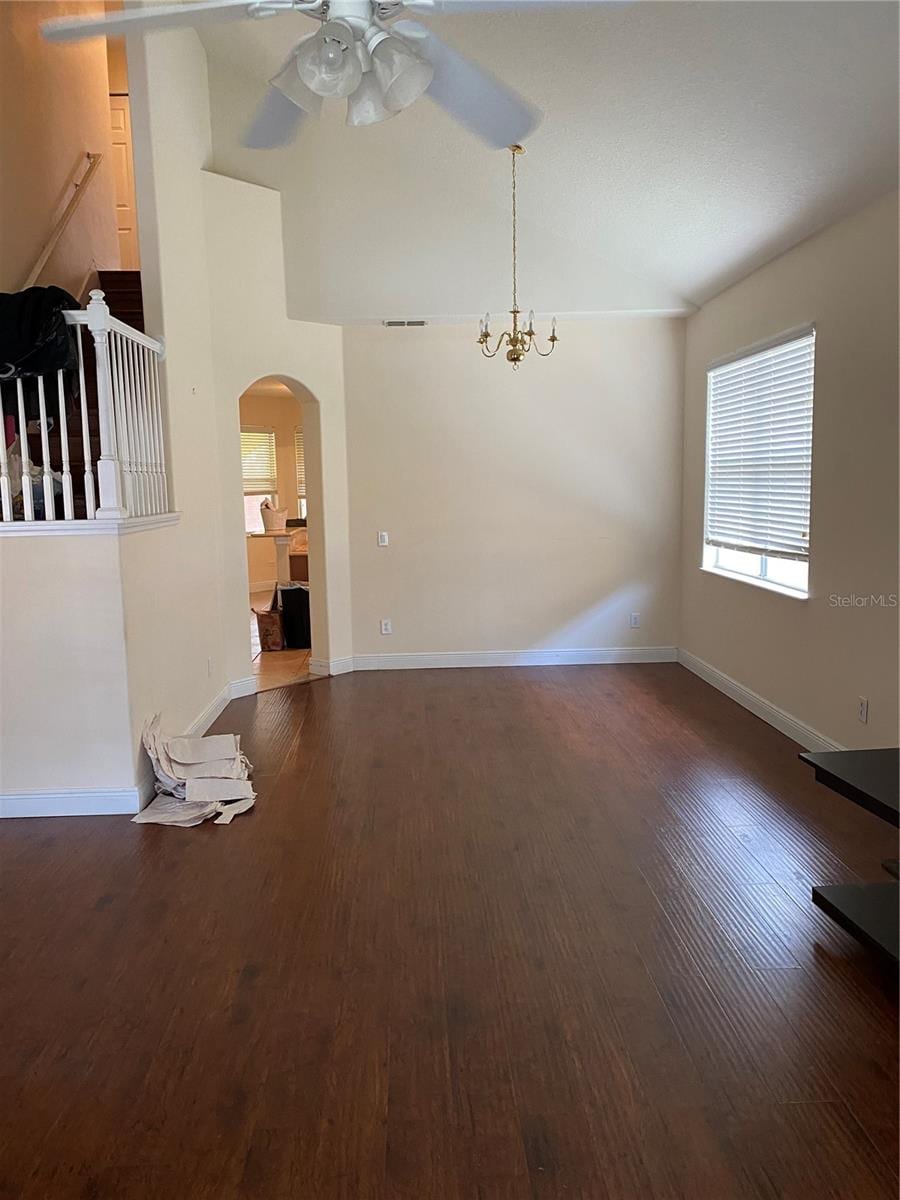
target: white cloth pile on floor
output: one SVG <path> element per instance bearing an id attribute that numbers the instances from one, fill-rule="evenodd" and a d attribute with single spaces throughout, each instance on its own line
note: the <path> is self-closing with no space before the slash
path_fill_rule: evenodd
<path id="1" fill-rule="evenodd" d="M 241 751 L 239 736 L 230 734 L 201 737 L 166 737 L 160 733 L 160 716 L 156 714 L 144 726 L 141 739 L 154 767 L 156 798 L 132 820 L 137 823 L 157 823 L 187 827 L 197 825 L 214 815 L 216 824 L 229 824 L 234 816 L 253 807 L 256 796 L 249 778 L 251 765 Z"/>

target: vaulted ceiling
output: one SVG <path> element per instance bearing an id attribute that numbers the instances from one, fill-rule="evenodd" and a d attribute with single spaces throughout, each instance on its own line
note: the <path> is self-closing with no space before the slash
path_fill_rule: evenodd
<path id="1" fill-rule="evenodd" d="M 491 68 L 546 113 L 520 165 L 520 300 L 542 312 L 688 311 L 811 233 L 897 186 L 897 6 L 891 3 L 738 1 L 734 3 L 644 3 L 463 15 L 429 21 L 441 36 Z M 289 308 L 294 317 L 346 323 L 404 317 L 453 318 L 509 307 L 509 155 L 489 150 L 425 99 L 392 121 L 364 129 L 345 128 L 341 104 L 327 106 L 321 122 L 307 122 L 296 145 L 279 151 L 249 152 L 238 145 L 242 127 L 293 43 L 312 29 L 308 19 L 292 17 L 207 28 L 202 34 L 209 58 L 215 169 L 282 190 Z"/>

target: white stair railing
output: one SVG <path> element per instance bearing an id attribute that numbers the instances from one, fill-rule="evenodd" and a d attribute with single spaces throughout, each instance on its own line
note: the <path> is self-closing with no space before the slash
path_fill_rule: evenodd
<path id="1" fill-rule="evenodd" d="M 0 382 L 4 428 L 0 440 L 0 532 L 15 522 L 32 522 L 36 533 L 45 522 L 87 520 L 125 520 L 169 513 L 159 368 L 164 345 L 112 316 L 101 290 L 93 290 L 86 310 L 65 311 L 65 320 L 74 330 L 78 358 L 77 371 Z M 80 438 L 70 439 L 71 375 L 76 377 L 79 397 Z M 95 364 L 93 374 L 85 368 L 84 328 L 92 335 Z M 72 470 L 72 448 L 81 449 L 83 468 L 77 490 Z M 32 461 L 29 434 L 40 441 L 40 468 Z M 96 409 L 91 409 L 89 384 L 92 378 L 96 385 Z M 92 433 L 99 438 L 99 456 L 92 460 Z M 60 441 L 57 455 L 51 439 Z M 76 517 L 76 508 L 83 508 L 83 516 Z M 31 400 L 36 395 L 36 414 Z"/>

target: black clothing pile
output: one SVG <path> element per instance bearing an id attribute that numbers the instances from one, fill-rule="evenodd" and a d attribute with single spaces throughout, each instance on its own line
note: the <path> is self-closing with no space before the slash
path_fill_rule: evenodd
<path id="1" fill-rule="evenodd" d="M 39 412 L 36 376 L 54 376 L 58 370 L 66 371 L 65 390 L 68 405 L 77 394 L 77 347 L 73 330 L 65 321 L 64 310 L 80 308 L 76 299 L 60 287 L 30 287 L 18 293 L 0 293 L 0 381 L 23 379 L 26 421 L 38 420 Z M 3 410 L 15 415 L 17 410 L 16 392 L 15 388 L 3 388 Z"/>

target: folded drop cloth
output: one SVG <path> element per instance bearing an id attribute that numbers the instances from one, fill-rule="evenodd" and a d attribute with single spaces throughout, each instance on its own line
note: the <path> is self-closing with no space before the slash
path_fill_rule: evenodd
<path id="1" fill-rule="evenodd" d="M 239 738 L 235 735 L 228 734 L 194 738 L 179 737 L 166 739 L 166 749 L 169 756 L 175 762 L 186 764 L 199 764 L 234 758 L 239 752 Z"/>
<path id="2" fill-rule="evenodd" d="M 145 724 L 142 734 L 143 743 L 154 768 L 157 797 L 140 813 L 133 818 L 135 822 L 193 826 L 215 815 L 215 823 L 227 824 L 237 815 L 253 807 L 256 796 L 249 778 L 251 765 L 241 751 L 239 736 L 229 734 L 198 738 L 179 737 L 169 738 L 160 733 L 158 713 Z"/>

